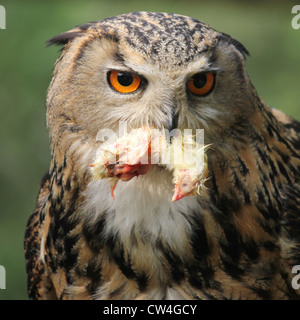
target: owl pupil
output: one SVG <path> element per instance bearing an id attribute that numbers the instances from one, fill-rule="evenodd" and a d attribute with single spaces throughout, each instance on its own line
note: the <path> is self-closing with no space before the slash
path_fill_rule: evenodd
<path id="1" fill-rule="evenodd" d="M 123 72 L 119 72 L 118 75 L 118 80 L 119 84 L 121 84 L 123 86 L 128 86 L 132 84 L 134 79 L 132 74 L 131 73 Z"/>
<path id="2" fill-rule="evenodd" d="M 200 88 L 204 87 L 207 81 L 207 79 L 206 74 L 200 74 L 196 75 L 193 79 L 194 86 L 197 88 Z"/>

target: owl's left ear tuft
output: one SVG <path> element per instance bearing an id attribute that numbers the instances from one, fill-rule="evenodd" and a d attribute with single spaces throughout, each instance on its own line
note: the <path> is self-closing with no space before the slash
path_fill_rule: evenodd
<path id="1" fill-rule="evenodd" d="M 88 23 L 81 25 L 77 26 L 69 31 L 62 33 L 53 37 L 46 42 L 47 47 L 48 46 L 53 45 L 65 45 L 69 42 L 80 36 L 81 36 L 86 33 L 86 32 L 92 24 L 93 23 Z"/>
<path id="2" fill-rule="evenodd" d="M 248 50 L 247 50 L 243 44 L 242 44 L 237 40 L 233 38 L 229 35 L 225 33 L 221 33 L 221 36 L 219 37 L 219 41 L 227 43 L 229 45 L 233 45 L 243 56 L 245 60 L 247 56 L 250 56 L 250 54 Z"/>

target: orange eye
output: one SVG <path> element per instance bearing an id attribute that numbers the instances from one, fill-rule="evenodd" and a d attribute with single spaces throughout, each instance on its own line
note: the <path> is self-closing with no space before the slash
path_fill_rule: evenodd
<path id="1" fill-rule="evenodd" d="M 118 92 L 123 93 L 131 93 L 135 91 L 139 88 L 141 82 L 141 78 L 137 75 L 133 73 L 129 72 L 117 71 L 110 71 L 108 74 L 108 81 L 112 88 Z"/>
<path id="2" fill-rule="evenodd" d="M 188 88 L 193 94 L 201 96 L 205 96 L 211 92 L 214 86 L 215 80 L 215 74 L 212 72 L 209 72 L 205 73 L 199 73 L 195 75 L 189 80 L 187 84 Z"/>

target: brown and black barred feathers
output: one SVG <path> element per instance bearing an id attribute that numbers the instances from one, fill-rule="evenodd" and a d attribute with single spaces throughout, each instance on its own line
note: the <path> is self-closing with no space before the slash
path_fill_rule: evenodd
<path id="1" fill-rule="evenodd" d="M 25 236 L 26 269 L 28 277 L 28 294 L 31 299 L 299 299 L 300 291 L 292 287 L 292 266 L 300 264 L 300 124 L 280 111 L 270 108 L 263 103 L 252 86 L 247 84 L 248 96 L 244 103 L 250 111 L 244 116 L 241 105 L 225 119 L 232 119 L 232 123 L 214 121 L 208 122 L 207 137 L 219 136 L 207 150 L 208 178 L 200 195 L 187 197 L 174 203 L 171 199 L 173 190 L 171 173 L 161 166 L 154 167 L 146 174 L 128 182 L 119 183 L 116 189 L 116 199 L 112 201 L 105 181 L 92 181 L 88 166 L 92 161 L 94 147 L 91 128 L 93 124 L 91 120 L 85 126 L 82 110 L 80 117 L 73 112 L 76 102 L 72 95 L 72 85 L 64 86 L 72 77 L 79 80 L 80 74 L 75 72 L 85 63 L 95 58 L 92 54 L 85 56 L 82 52 L 90 49 L 96 42 L 87 43 L 102 36 L 104 31 L 110 35 L 101 48 L 109 48 L 115 59 L 126 59 L 125 46 L 121 36 L 114 28 L 121 28 L 124 16 L 124 32 L 129 29 L 128 25 L 137 24 L 149 31 L 152 25 L 154 36 L 158 27 L 169 33 L 164 24 L 165 18 L 172 17 L 171 22 L 178 23 L 178 28 L 202 26 L 203 40 L 206 45 L 229 45 L 239 64 L 245 49 L 236 42 L 230 41 L 229 36 L 217 32 L 191 18 L 154 13 L 134 13 L 118 17 L 118 26 L 108 27 L 114 21 L 108 19 L 105 26 L 99 32 L 97 23 L 83 26 L 62 35 L 52 43 L 66 43 L 62 56 L 57 63 L 47 102 L 48 107 L 52 157 L 50 168 L 42 181 L 36 207 L 28 221 Z M 139 44 L 145 46 L 145 42 L 137 42 L 138 33 L 134 33 L 132 41 L 126 48 L 132 48 L 137 57 L 142 51 L 134 50 Z M 182 128 L 186 125 L 180 112 L 175 126 Z M 209 50 L 199 50 L 194 55 L 210 54 Z M 80 100 L 88 89 L 84 88 L 76 97 Z M 93 87 L 94 79 L 91 72 L 88 85 Z M 190 61 L 182 62 L 184 68 L 188 68 Z M 113 53 L 117 46 L 122 54 Z M 210 125 L 216 131 L 209 135 Z M 157 55 L 166 53 L 157 48 Z M 240 66 L 237 72 L 244 72 Z M 220 90 L 217 83 L 214 90 Z M 168 124 L 161 122 L 165 129 Z M 156 58 L 158 62 L 165 60 Z"/>

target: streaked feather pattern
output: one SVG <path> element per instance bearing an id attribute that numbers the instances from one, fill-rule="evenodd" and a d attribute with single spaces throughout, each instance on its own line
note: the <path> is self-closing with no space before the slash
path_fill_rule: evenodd
<path id="1" fill-rule="evenodd" d="M 49 40 L 49 44 L 64 44 L 61 57 L 57 60 L 47 98 L 47 121 L 51 143 L 52 158 L 49 170 L 42 182 L 36 206 L 28 221 L 25 236 L 25 253 L 29 297 L 33 299 L 299 299 L 299 292 L 291 286 L 293 265 L 300 264 L 300 124 L 280 111 L 268 107 L 258 96 L 245 69 L 245 55 L 249 52 L 239 42 L 195 19 L 174 14 L 145 12 L 136 12 L 85 24 Z M 172 159 L 170 166 L 152 165 L 146 173 L 128 181 L 119 181 L 114 191 L 115 200 L 111 199 L 109 179 L 94 179 L 90 165 L 94 163 L 101 143 L 96 139 L 98 130 L 106 128 L 116 132 L 121 121 L 127 121 L 130 128 L 180 129 L 205 129 L 205 148 L 199 149 L 205 165 L 196 169 L 176 166 Z M 133 72 L 141 77 L 141 87 L 132 94 L 121 94 L 110 88 L 107 82 L 107 73 L 110 69 Z M 214 71 L 216 75 L 214 88 L 209 95 L 201 97 L 189 93 L 186 82 L 196 74 Z M 175 185 L 185 181 L 189 193 L 195 177 L 203 183 L 200 193 L 172 201 Z M 106 175 L 105 160 L 99 163 L 99 178 Z M 178 152 L 182 146 L 175 141 L 168 146 Z"/>

